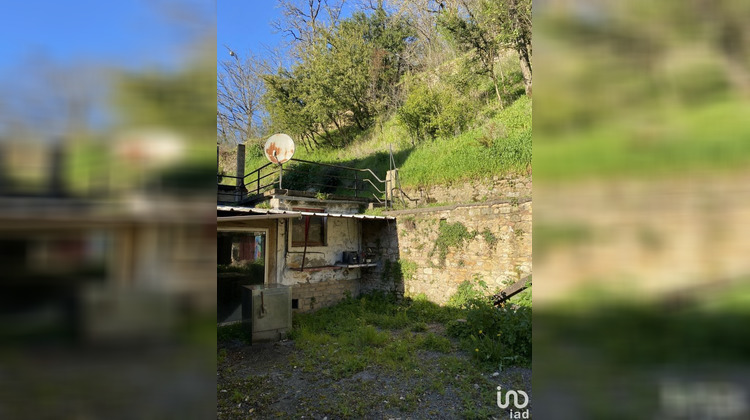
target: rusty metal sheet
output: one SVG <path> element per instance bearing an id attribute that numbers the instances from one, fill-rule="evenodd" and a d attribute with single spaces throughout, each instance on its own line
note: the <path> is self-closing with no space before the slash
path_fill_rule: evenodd
<path id="1" fill-rule="evenodd" d="M 291 137 L 285 134 L 278 133 L 271 136 L 266 142 L 264 146 L 264 152 L 267 159 L 272 163 L 282 164 L 288 161 L 293 157 L 295 150 L 295 144 Z"/>

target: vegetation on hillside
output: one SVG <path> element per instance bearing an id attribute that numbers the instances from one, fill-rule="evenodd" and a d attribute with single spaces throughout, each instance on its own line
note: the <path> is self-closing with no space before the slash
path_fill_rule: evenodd
<path id="1" fill-rule="evenodd" d="M 340 3 L 317 0 L 300 7 L 295 1 L 279 1 L 285 17 L 277 27 L 294 38 L 286 55 L 293 58 L 288 65 L 273 69 L 258 57 L 240 59 L 235 51 L 219 67 L 219 109 L 217 133 L 224 149 L 233 149 L 235 141 L 247 143 L 246 173 L 266 164 L 261 147 L 266 138 L 277 131 L 291 135 L 297 144 L 296 158 L 370 169 L 383 176 L 389 167 L 389 152 L 392 148 L 402 184 L 416 186 L 514 172 L 531 171 L 531 55 L 530 0 L 476 0 L 445 3 L 405 0 L 373 3 L 369 8 L 362 5 L 344 18 Z M 231 173 L 231 157 L 220 158 L 220 171 Z M 238 78 L 249 83 L 227 83 Z"/>

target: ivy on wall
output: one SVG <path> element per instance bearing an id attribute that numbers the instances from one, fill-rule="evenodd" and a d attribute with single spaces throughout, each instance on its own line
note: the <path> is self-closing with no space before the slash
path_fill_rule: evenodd
<path id="1" fill-rule="evenodd" d="M 440 261 L 440 267 L 445 267 L 446 257 L 449 249 L 463 246 L 464 243 L 476 237 L 477 231 L 471 232 L 460 222 L 449 223 L 445 220 L 441 220 L 438 229 L 438 236 L 432 249 L 429 254 L 430 258 L 437 253 Z"/>

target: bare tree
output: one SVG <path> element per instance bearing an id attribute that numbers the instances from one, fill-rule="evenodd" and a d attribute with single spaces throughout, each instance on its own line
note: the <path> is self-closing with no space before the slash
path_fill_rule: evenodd
<path id="1" fill-rule="evenodd" d="M 454 9 L 458 7 L 458 0 L 388 0 L 389 5 L 395 16 L 404 16 L 418 35 L 416 41 L 411 43 L 404 53 L 404 58 L 415 67 L 434 68 L 454 56 L 455 51 L 437 31 L 437 19 L 440 13 L 447 9 Z"/>
<path id="2" fill-rule="evenodd" d="M 265 89 L 260 75 L 267 71 L 267 67 L 263 61 L 249 54 L 247 58 L 241 59 L 237 53 L 227 47 L 230 58 L 220 62 L 217 77 L 217 134 L 220 142 L 235 144 L 242 144 L 259 135 L 258 128 L 262 119 L 260 113 L 262 96 Z"/>
<path id="3" fill-rule="evenodd" d="M 321 30 L 336 26 L 340 19 L 345 0 L 279 0 L 278 4 L 281 10 L 281 18 L 271 23 L 275 30 L 290 37 L 299 48 L 298 53 L 311 46 Z"/>

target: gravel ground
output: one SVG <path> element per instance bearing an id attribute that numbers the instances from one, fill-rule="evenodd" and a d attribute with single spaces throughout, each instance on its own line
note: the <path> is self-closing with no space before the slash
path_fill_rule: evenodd
<path id="1" fill-rule="evenodd" d="M 363 418 L 391 419 L 406 418 L 434 418 L 439 419 L 462 418 L 509 418 L 509 412 L 496 406 L 496 388 L 524 390 L 531 396 L 531 368 L 512 367 L 498 372 L 478 370 L 464 352 L 456 351 L 447 354 L 421 350 L 417 354 L 420 365 L 414 372 L 371 365 L 344 378 L 331 375 L 328 362 L 321 362 L 313 371 L 301 369 L 301 361 L 305 356 L 292 340 L 275 343 L 250 345 L 235 341 L 219 343 L 217 382 L 217 418 L 224 419 L 266 418 L 309 418 L 318 419 Z"/>

